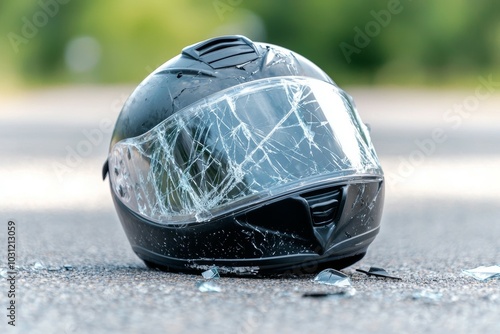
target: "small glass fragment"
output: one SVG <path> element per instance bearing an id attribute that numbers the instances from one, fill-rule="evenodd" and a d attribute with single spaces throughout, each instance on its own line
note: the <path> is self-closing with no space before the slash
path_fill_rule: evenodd
<path id="1" fill-rule="evenodd" d="M 480 266 L 476 268 L 467 270 L 463 270 L 463 273 L 472 277 L 478 280 L 484 281 L 495 278 L 500 278 L 500 266 L 496 265 L 492 266 Z"/>
<path id="2" fill-rule="evenodd" d="M 437 302 L 442 298 L 442 294 L 440 293 L 435 292 L 427 290 L 419 290 L 421 291 L 417 291 L 412 294 L 412 298 L 415 300 L 422 300 L 425 302 Z"/>
<path id="3" fill-rule="evenodd" d="M 0 277 L 5 278 L 9 277 L 8 276 L 8 270 L 3 268 L 1 269 L 0 270 Z"/>
<path id="4" fill-rule="evenodd" d="M 64 264 L 66 265 L 63 265 L 64 269 L 68 271 L 69 271 L 73 270 L 73 266 L 68 264 Z"/>
<path id="5" fill-rule="evenodd" d="M 320 298 L 329 297 L 344 298 L 348 298 L 354 296 L 356 293 L 356 289 L 352 288 L 347 288 L 349 289 L 346 289 L 334 292 L 307 292 L 302 295 L 302 297 L 307 298 Z"/>
<path id="6" fill-rule="evenodd" d="M 333 269 L 329 268 L 322 271 L 312 280 L 316 283 L 330 285 L 340 287 L 350 287 L 351 283 L 349 277 L 343 273 Z"/>
<path id="7" fill-rule="evenodd" d="M 60 271 L 62 268 L 58 266 L 54 266 L 52 267 L 53 266 L 47 268 L 48 271 Z"/>
<path id="8" fill-rule="evenodd" d="M 377 277 L 388 278 L 397 280 L 401 280 L 401 278 L 394 276 L 390 275 L 385 269 L 376 267 L 369 267 L 371 268 L 367 271 L 360 269 L 356 269 L 356 271 L 363 273 L 369 276 L 373 276 Z"/>
<path id="9" fill-rule="evenodd" d="M 221 292 L 221 289 L 219 285 L 213 281 L 200 281 L 196 283 L 196 285 L 199 291 L 204 292 Z"/>
<path id="10" fill-rule="evenodd" d="M 334 293 L 318 292 L 307 292 L 303 294 L 302 297 L 320 298 L 322 298 L 327 297 L 332 295 L 336 295 L 338 293 Z"/>
<path id="11" fill-rule="evenodd" d="M 42 262 L 37 261 L 32 267 L 32 269 L 37 270 L 42 270 L 46 269 L 46 268 Z"/>
<path id="12" fill-rule="evenodd" d="M 218 268 L 215 266 L 211 268 L 203 272 L 202 271 L 202 276 L 206 279 L 219 279 L 220 277 L 220 273 L 219 275 Z"/>

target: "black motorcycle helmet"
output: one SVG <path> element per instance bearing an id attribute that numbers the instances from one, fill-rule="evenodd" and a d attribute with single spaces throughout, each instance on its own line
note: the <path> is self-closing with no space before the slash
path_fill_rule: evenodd
<path id="1" fill-rule="evenodd" d="M 296 53 L 274 45 L 253 42 L 242 36 L 224 36 L 207 40 L 183 49 L 181 54 L 159 67 L 140 84 L 125 103 L 116 123 L 103 176 L 109 175 L 112 198 L 124 229 L 134 251 L 148 266 L 172 271 L 199 272 L 215 265 L 221 273 L 246 275 L 291 272 L 313 272 L 326 267 L 343 268 L 361 259 L 379 230 L 384 196 L 383 173 L 365 125 L 361 122 L 350 96 L 343 91 L 316 65 Z"/>

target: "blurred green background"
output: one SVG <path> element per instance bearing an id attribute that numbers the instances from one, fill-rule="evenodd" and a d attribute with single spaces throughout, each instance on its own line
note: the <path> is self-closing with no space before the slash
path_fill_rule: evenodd
<path id="1" fill-rule="evenodd" d="M 363 1 L 359 0 L 332 1 L 322 0 L 145 0 L 141 1 L 123 0 L 90 1 L 68 0 L 2 1 L 0 3 L 0 87 L 5 88 L 82 83 L 137 83 L 156 67 L 179 53 L 184 46 L 218 35 L 229 34 L 244 34 L 252 39 L 280 45 L 300 53 L 319 65 L 340 85 L 376 85 L 447 86 L 476 85 L 477 75 L 496 74 L 500 72 L 500 2 L 488 0 L 442 0 L 438 1 L 386 0 Z"/>

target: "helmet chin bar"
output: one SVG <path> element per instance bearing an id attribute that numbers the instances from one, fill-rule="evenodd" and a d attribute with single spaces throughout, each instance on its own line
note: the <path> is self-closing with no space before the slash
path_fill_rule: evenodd
<path id="1" fill-rule="evenodd" d="M 213 221 L 175 226 L 166 226 L 146 221 L 127 208 L 113 195 L 115 203 L 123 208 L 119 212 L 128 238 L 135 253 L 149 265 L 172 271 L 189 272 L 196 272 L 217 264 L 221 273 L 242 275 L 269 274 L 291 270 L 295 273 L 310 273 L 324 266 L 340 269 L 350 264 L 348 258 L 355 262 L 366 253 L 367 248 L 378 233 L 383 204 L 384 184 L 380 178 L 368 177 L 354 183 L 326 185 L 300 193 L 291 194 L 273 202 L 251 208 Z M 325 212 L 331 211 L 331 220 L 324 224 L 317 224 L 314 217 L 319 207 Z M 331 193 L 339 193 L 337 202 L 331 199 Z M 160 240 L 179 240 L 174 243 L 161 243 Z M 317 202 L 323 195 L 324 203 Z"/>

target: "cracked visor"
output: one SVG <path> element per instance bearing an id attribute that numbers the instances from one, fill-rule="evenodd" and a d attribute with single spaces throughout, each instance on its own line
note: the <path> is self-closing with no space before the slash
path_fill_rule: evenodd
<path id="1" fill-rule="evenodd" d="M 382 176 L 382 172 L 366 128 L 360 119 L 349 96 L 335 85 L 314 79 L 301 77 L 274 77 L 241 84 L 206 97 L 177 112 L 144 134 L 118 142 L 112 147 L 108 161 L 112 188 L 118 198 L 130 209 L 149 220 L 162 224 L 176 224 L 194 221 L 206 221 L 251 205 L 317 185 L 370 175 Z"/>

